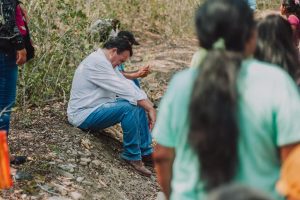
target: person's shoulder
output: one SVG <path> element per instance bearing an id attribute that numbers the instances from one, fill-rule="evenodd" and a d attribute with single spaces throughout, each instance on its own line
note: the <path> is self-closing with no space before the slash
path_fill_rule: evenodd
<path id="1" fill-rule="evenodd" d="M 169 84 L 169 88 L 175 88 L 178 90 L 184 89 L 192 85 L 193 84 L 195 79 L 198 74 L 198 69 L 196 68 L 189 68 L 187 69 L 183 69 L 185 70 L 176 73 L 172 78 Z"/>
<path id="2" fill-rule="evenodd" d="M 199 72 L 198 68 L 189 68 L 182 71 L 176 73 L 173 77 L 171 81 L 171 85 L 172 84 L 179 87 L 183 87 L 191 84 L 195 82 L 194 81 Z"/>
<path id="3" fill-rule="evenodd" d="M 279 66 L 265 62 L 260 61 L 255 59 L 249 59 L 243 62 L 245 68 L 246 66 L 248 74 L 255 77 L 260 78 L 260 77 L 264 79 L 265 80 L 269 80 L 276 81 L 284 79 L 290 79 L 290 77 L 284 69 L 283 69 Z"/>
<path id="4" fill-rule="evenodd" d="M 172 78 L 168 85 L 168 90 L 167 88 L 166 96 L 167 96 L 172 99 L 176 99 L 178 100 L 182 98 L 183 97 L 189 96 L 190 92 L 191 93 L 195 80 L 195 79 L 198 74 L 198 70 L 194 68 L 189 68 L 182 71 L 176 73 Z"/>
<path id="5" fill-rule="evenodd" d="M 99 49 L 89 54 L 83 61 L 84 64 L 94 66 L 99 66 L 97 65 L 101 66 L 106 67 L 104 66 L 109 66 L 111 65 L 109 61 L 106 58 L 101 49 Z"/>

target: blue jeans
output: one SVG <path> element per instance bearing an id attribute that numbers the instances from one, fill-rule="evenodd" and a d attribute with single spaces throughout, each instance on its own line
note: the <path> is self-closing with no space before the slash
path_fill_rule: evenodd
<path id="1" fill-rule="evenodd" d="M 114 125 L 120 122 L 122 127 L 123 133 L 123 152 L 121 156 L 123 159 L 130 160 L 141 160 L 141 157 L 151 154 L 153 151 L 151 144 L 152 140 L 151 134 L 148 127 L 148 120 L 145 112 L 143 108 L 131 104 L 127 101 L 119 98 L 116 102 L 108 103 L 104 104 L 88 116 L 88 118 L 78 127 L 85 130 L 100 130 Z"/>
<path id="2" fill-rule="evenodd" d="M 256 9 L 256 0 L 248 0 L 248 3 L 250 7 L 254 10 Z"/>
<path id="3" fill-rule="evenodd" d="M 16 63 L 16 58 L 13 56 L 9 56 L 5 54 L 0 52 L 0 130 L 4 130 L 8 132 L 9 132 L 10 118 L 11 110 L 14 104 L 15 104 L 16 92 L 17 79 L 18 73 L 18 69 Z"/>

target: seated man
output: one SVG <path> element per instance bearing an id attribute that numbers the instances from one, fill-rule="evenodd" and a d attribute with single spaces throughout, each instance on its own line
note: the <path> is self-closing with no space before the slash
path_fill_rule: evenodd
<path id="1" fill-rule="evenodd" d="M 69 122 L 75 126 L 85 130 L 97 130 L 102 129 L 121 123 L 123 134 L 123 152 L 121 156 L 125 161 L 134 167 L 137 171 L 146 176 L 151 176 L 151 172 L 145 167 L 143 162 L 151 161 L 151 155 L 153 150 L 151 145 L 152 139 L 150 132 L 156 120 L 156 111 L 144 92 L 135 86 L 133 82 L 118 74 L 114 68 L 127 60 L 132 54 L 132 47 L 128 41 L 123 38 L 117 37 L 109 40 L 105 43 L 103 49 L 99 49 L 88 56 L 83 60 L 77 69 L 74 76 L 71 90 L 71 94 L 67 112 Z"/>

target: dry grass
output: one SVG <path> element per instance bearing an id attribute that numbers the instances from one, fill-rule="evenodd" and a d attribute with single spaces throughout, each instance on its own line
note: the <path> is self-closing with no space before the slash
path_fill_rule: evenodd
<path id="1" fill-rule="evenodd" d="M 58 99 L 66 101 L 68 99 L 73 73 L 81 60 L 95 48 L 99 46 L 98 42 L 88 34 L 87 30 L 91 23 L 97 19 L 111 17 L 120 19 L 125 28 L 131 30 L 146 31 L 158 34 L 162 37 L 166 39 L 192 35 L 193 31 L 193 20 L 194 10 L 201 0 L 93 0 L 58 0 L 54 1 L 42 0 L 26 0 L 25 4 L 31 17 L 30 26 L 32 33 L 32 37 L 36 46 L 37 50 L 36 58 L 22 69 L 20 74 L 18 104 L 23 105 L 41 104 Z M 279 0 L 260 0 L 258 3 L 259 9 L 274 8 L 279 8 Z"/>

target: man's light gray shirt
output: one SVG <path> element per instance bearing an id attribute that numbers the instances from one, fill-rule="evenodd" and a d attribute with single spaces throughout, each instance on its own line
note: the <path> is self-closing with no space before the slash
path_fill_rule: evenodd
<path id="1" fill-rule="evenodd" d="M 67 111 L 69 121 L 72 125 L 77 126 L 81 125 L 88 116 L 95 110 L 104 104 L 110 102 L 115 102 L 118 97 L 126 100 L 133 105 L 137 105 L 137 100 L 147 99 L 146 94 L 140 89 L 133 84 L 133 82 L 127 79 L 116 71 L 101 49 L 99 49 L 92 53 L 82 61 L 78 68 L 76 69 L 72 84 L 71 93 Z"/>

